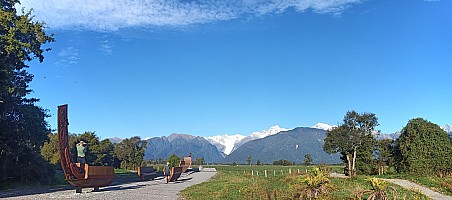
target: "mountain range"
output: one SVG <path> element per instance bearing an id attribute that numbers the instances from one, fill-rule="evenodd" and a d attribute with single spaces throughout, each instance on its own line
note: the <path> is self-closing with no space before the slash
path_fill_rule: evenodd
<path id="1" fill-rule="evenodd" d="M 167 158 L 174 154 L 181 157 L 184 156 L 188 156 L 191 152 L 194 158 L 201 157 L 205 159 L 205 161 L 213 163 L 221 163 L 224 158 L 215 146 L 202 137 L 189 135 L 185 134 L 176 134 L 174 133 L 169 136 L 157 137 L 151 138 L 147 140 L 148 144 L 145 152 L 144 159 L 152 159 Z"/>
<path id="2" fill-rule="evenodd" d="M 167 158 L 173 154 L 180 156 L 187 156 L 191 152 L 194 158 L 203 157 L 208 163 L 229 163 L 233 162 L 244 163 L 249 155 L 255 162 L 258 158 L 262 163 L 271 163 L 276 160 L 285 159 L 290 161 L 299 163 L 303 161 L 305 154 L 311 154 L 315 163 L 339 163 L 339 155 L 329 155 L 323 152 L 323 141 L 326 136 L 326 131 L 331 130 L 334 126 L 322 123 L 318 123 L 310 128 L 303 127 L 292 129 L 281 128 L 277 125 L 273 126 L 266 130 L 254 132 L 247 136 L 239 134 L 229 135 L 228 134 L 206 137 L 195 136 L 184 134 L 172 134 L 169 136 L 147 138 L 143 140 L 148 141 L 148 146 L 143 159 L 150 159 Z M 375 138 L 380 139 L 396 139 L 400 136 L 400 132 L 389 134 L 382 134 L 374 131 Z M 444 130 L 452 137 L 452 127 L 448 125 L 440 127 Z M 114 143 L 120 142 L 122 138 L 109 138 Z"/>
<path id="3" fill-rule="evenodd" d="M 225 157 L 224 163 L 230 163 L 234 162 L 239 163 L 246 163 L 247 157 L 251 156 L 253 164 L 258 160 L 263 163 L 272 163 L 277 160 L 288 160 L 297 163 L 302 163 L 306 154 L 310 154 L 315 164 L 335 164 L 340 163 L 340 155 L 338 154 L 329 155 L 323 151 L 323 144 L 326 137 L 326 131 L 318 128 L 313 128 L 301 127 L 296 129 L 281 132 L 277 134 L 266 136 L 268 137 L 253 140 L 246 143 L 239 147 L 229 155 Z"/>

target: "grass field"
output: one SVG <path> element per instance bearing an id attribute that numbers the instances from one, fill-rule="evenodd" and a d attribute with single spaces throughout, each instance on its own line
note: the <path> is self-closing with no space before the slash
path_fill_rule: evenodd
<path id="1" fill-rule="evenodd" d="M 205 199 L 294 199 L 294 195 L 296 191 L 303 187 L 303 183 L 299 181 L 305 177 L 306 168 L 311 171 L 312 167 L 300 166 L 276 166 L 270 165 L 268 166 L 215 166 L 218 172 L 210 181 L 197 185 L 188 188 L 181 193 L 183 197 L 190 200 Z M 328 186 L 330 191 L 327 195 L 323 195 L 320 199 L 353 199 L 356 192 L 366 190 L 371 190 L 370 184 L 366 181 L 366 177 L 358 177 L 351 179 L 345 179 L 333 178 Z M 415 192 L 406 190 L 398 186 L 392 185 L 397 191 L 397 199 L 428 199 L 427 197 Z M 333 166 L 332 171 L 342 170 L 342 166 Z M 267 177 L 265 177 L 265 170 L 267 170 Z M 289 168 L 292 173 L 289 175 Z M 391 194 L 389 190 L 387 194 Z M 297 173 L 300 169 L 300 174 Z"/>

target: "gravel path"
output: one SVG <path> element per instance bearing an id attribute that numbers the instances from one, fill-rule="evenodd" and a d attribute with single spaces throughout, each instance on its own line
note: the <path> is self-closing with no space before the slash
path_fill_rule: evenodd
<path id="1" fill-rule="evenodd" d="M 406 189 L 414 191 L 418 191 L 421 193 L 434 200 L 452 200 L 452 197 L 439 193 L 428 188 L 417 184 L 407 180 L 399 179 L 380 179 L 400 186 Z M 349 178 L 343 174 L 334 173 L 330 173 L 330 177 L 339 178 Z"/>
<path id="2" fill-rule="evenodd" d="M 75 187 L 68 187 L 56 189 L 45 189 L 30 191 L 25 190 L 21 191 L 8 191 L 0 193 L 0 198 L 17 199 L 103 199 L 107 200 L 120 199 L 130 199 L 137 200 L 142 199 L 165 200 L 174 200 L 179 199 L 179 192 L 190 186 L 198 184 L 208 180 L 216 174 L 216 170 L 214 169 L 205 168 L 203 171 L 199 172 L 183 173 L 177 182 L 173 182 L 166 184 L 163 177 L 158 177 L 154 180 L 148 181 L 140 181 L 118 184 L 114 184 L 111 186 L 100 188 L 100 192 L 92 192 L 93 188 L 84 188 L 81 194 L 75 194 Z"/>
<path id="3" fill-rule="evenodd" d="M 444 195 L 434 191 L 426 187 L 418 185 L 418 184 L 411 182 L 407 180 L 399 179 L 381 179 L 390 182 L 394 184 L 400 185 L 400 186 L 410 190 L 417 191 L 421 192 L 422 193 L 432 199 L 437 200 L 452 200 L 452 197 L 450 196 Z"/>

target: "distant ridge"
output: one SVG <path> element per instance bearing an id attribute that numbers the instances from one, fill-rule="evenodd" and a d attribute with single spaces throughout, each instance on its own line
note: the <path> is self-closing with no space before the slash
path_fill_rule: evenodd
<path id="1" fill-rule="evenodd" d="M 167 159 L 170 155 L 175 154 L 180 157 L 188 156 L 191 152 L 194 158 L 204 158 L 205 161 L 209 163 L 220 163 L 223 161 L 223 157 L 216 147 L 202 137 L 185 134 L 176 134 L 174 133 L 169 136 L 157 137 L 151 138 L 147 140 L 148 144 L 147 148 L 145 152 L 144 159 L 158 159 L 160 158 Z"/>
<path id="2" fill-rule="evenodd" d="M 299 163 L 303 162 L 305 154 L 311 154 L 314 164 L 334 164 L 341 163 L 340 156 L 339 154 L 330 155 L 324 152 L 323 149 L 324 140 L 326 137 L 326 131 L 322 129 L 301 127 L 286 131 L 273 135 L 247 142 L 238 148 L 225 158 L 225 163 L 230 163 L 234 162 L 239 163 L 246 163 L 247 156 L 251 156 L 254 164 L 258 159 L 263 163 L 272 163 L 277 160 L 284 159 L 294 162 Z"/>

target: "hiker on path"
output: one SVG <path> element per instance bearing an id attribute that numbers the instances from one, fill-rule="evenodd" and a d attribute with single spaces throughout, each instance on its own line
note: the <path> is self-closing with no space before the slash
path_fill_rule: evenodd
<path id="1" fill-rule="evenodd" d="M 167 163 L 163 170 L 165 179 L 166 179 L 166 183 L 168 183 L 170 179 L 170 168 L 169 164 L 170 164 L 168 161 Z"/>

